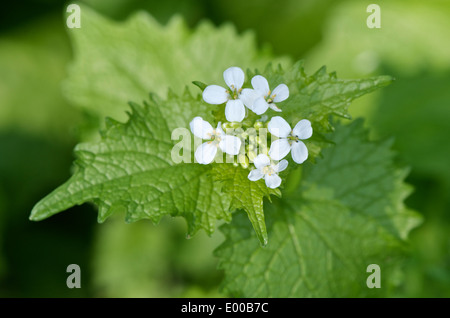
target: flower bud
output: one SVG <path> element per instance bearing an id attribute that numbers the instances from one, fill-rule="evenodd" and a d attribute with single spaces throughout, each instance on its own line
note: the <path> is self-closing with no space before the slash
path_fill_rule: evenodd
<path id="1" fill-rule="evenodd" d="M 257 156 L 257 155 L 256 151 L 250 151 L 252 152 L 248 152 L 248 156 L 249 160 L 253 162 Z"/>
<path id="2" fill-rule="evenodd" d="M 269 153 L 268 152 L 268 148 L 267 145 L 261 144 L 259 148 L 260 152 L 260 153 L 265 154 Z"/>
<path id="3" fill-rule="evenodd" d="M 238 154 L 238 161 L 243 168 L 246 169 L 249 167 L 249 159 L 244 154 L 240 154 L 239 156 Z"/>
<path id="4" fill-rule="evenodd" d="M 242 123 L 238 122 L 232 122 L 230 127 L 235 129 L 240 128 L 242 127 Z"/>
<path id="5" fill-rule="evenodd" d="M 256 121 L 254 125 L 254 128 L 259 129 L 264 127 L 264 123 L 260 121 Z"/>

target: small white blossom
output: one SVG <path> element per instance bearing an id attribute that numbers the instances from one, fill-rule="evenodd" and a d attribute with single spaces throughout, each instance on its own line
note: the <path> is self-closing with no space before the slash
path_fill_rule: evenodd
<path id="1" fill-rule="evenodd" d="M 261 178 L 265 179 L 266 186 L 270 188 L 277 188 L 281 183 L 281 179 L 278 175 L 278 173 L 286 169 L 288 164 L 287 160 L 282 160 L 277 164 L 270 160 L 268 156 L 264 154 L 260 154 L 254 159 L 254 164 L 256 168 L 250 172 L 248 176 L 249 180 L 254 181 L 260 180 Z"/>
<path id="2" fill-rule="evenodd" d="M 264 114 L 269 107 L 275 111 L 280 112 L 282 111 L 276 106 L 275 102 L 281 102 L 285 100 L 289 97 L 289 90 L 286 84 L 282 84 L 278 85 L 273 91 L 270 90 L 268 82 L 262 75 L 257 75 L 252 78 L 251 82 L 254 89 L 244 89 L 242 92 L 242 99 L 245 105 L 254 112 L 258 115 Z"/>
<path id="3" fill-rule="evenodd" d="M 221 123 L 219 122 L 215 130 L 211 125 L 211 124 L 199 117 L 195 117 L 190 123 L 190 129 L 194 135 L 205 140 L 209 140 L 198 147 L 195 152 L 195 158 L 199 164 L 208 164 L 213 161 L 219 147 L 224 152 L 231 155 L 238 155 L 241 145 L 241 140 L 237 137 L 225 134 L 221 127 Z"/>
<path id="4" fill-rule="evenodd" d="M 217 85 L 210 85 L 205 88 L 203 92 L 203 98 L 207 103 L 217 105 L 222 104 L 226 102 L 225 113 L 226 119 L 231 122 L 241 122 L 245 116 L 245 109 L 243 101 L 240 99 L 245 76 L 241 68 L 237 67 L 231 67 L 224 71 L 223 76 L 226 83 L 229 88 L 229 90 Z"/>
<path id="5" fill-rule="evenodd" d="M 309 139 L 312 135 L 312 129 L 310 121 L 305 119 L 299 121 L 292 131 L 289 124 L 281 116 L 275 116 L 270 121 L 268 125 L 268 129 L 271 134 L 280 138 L 276 140 L 270 145 L 269 156 L 275 160 L 280 160 L 286 156 L 291 150 L 292 159 L 299 164 L 303 163 L 308 158 L 308 150 L 305 144 L 301 140 Z"/>

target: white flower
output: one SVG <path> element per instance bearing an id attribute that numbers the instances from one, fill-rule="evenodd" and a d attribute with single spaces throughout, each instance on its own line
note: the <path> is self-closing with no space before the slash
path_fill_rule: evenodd
<path id="1" fill-rule="evenodd" d="M 231 155 L 238 155 L 241 145 L 241 141 L 238 137 L 227 135 L 224 132 L 221 127 L 221 123 L 219 121 L 217 128 L 214 130 L 210 123 L 206 122 L 200 117 L 195 117 L 190 123 L 190 129 L 194 135 L 205 140 L 209 140 L 198 147 L 195 152 L 195 158 L 199 164 L 208 164 L 212 162 L 217 152 L 218 146 L 224 152 Z"/>
<path id="2" fill-rule="evenodd" d="M 264 114 L 269 107 L 275 111 L 280 112 L 282 111 L 276 106 L 275 102 L 281 102 L 285 100 L 289 97 L 289 90 L 286 84 L 282 84 L 278 85 L 272 92 L 269 87 L 268 81 L 262 75 L 257 75 L 252 78 L 251 82 L 254 89 L 244 89 L 241 95 L 245 105 L 258 115 Z"/>
<path id="3" fill-rule="evenodd" d="M 287 160 L 282 160 L 277 164 L 271 161 L 267 155 L 263 154 L 259 154 L 254 160 L 254 164 L 256 168 L 250 172 L 248 176 L 249 180 L 254 181 L 260 180 L 261 178 L 265 179 L 266 186 L 270 188 L 277 188 L 281 183 L 281 179 L 278 175 L 278 173 L 286 169 L 288 164 Z"/>
<path id="4" fill-rule="evenodd" d="M 226 102 L 225 113 L 226 119 L 231 122 L 241 122 L 245 116 L 245 108 L 242 100 L 240 99 L 245 75 L 241 68 L 237 67 L 231 67 L 224 71 L 223 76 L 226 83 L 230 90 L 229 90 L 217 85 L 210 85 L 205 88 L 203 92 L 203 98 L 207 103 L 217 105 L 222 104 Z"/>
<path id="5" fill-rule="evenodd" d="M 271 134 L 281 138 L 271 143 L 269 154 L 270 157 L 275 160 L 279 160 L 283 158 L 292 150 L 291 154 L 294 161 L 299 164 L 303 163 L 308 158 L 308 151 L 305 144 L 301 140 L 309 139 L 312 135 L 312 129 L 310 121 L 305 119 L 299 121 L 292 131 L 289 124 L 280 116 L 275 116 L 270 121 L 268 125 L 268 129 Z"/>

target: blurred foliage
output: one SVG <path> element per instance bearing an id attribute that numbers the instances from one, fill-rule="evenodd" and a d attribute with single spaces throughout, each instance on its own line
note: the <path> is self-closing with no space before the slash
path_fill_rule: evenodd
<path id="1" fill-rule="evenodd" d="M 411 0 L 406 3 L 402 0 L 381 0 L 376 2 L 381 7 L 381 29 L 371 29 L 366 26 L 366 20 L 369 15 L 366 11 L 367 6 L 371 1 L 365 0 L 363 1 L 347 1 L 335 7 L 329 14 L 329 18 L 324 25 L 324 37 L 322 42 L 311 50 L 308 55 L 308 64 L 313 69 L 325 64 L 342 76 L 362 76 L 380 72 L 382 64 L 388 67 L 395 74 L 411 75 L 421 73 L 424 69 L 438 71 L 447 68 L 450 64 L 450 42 L 448 38 L 450 7 L 447 0 L 433 0 L 425 2 L 417 0 Z"/>
<path id="2" fill-rule="evenodd" d="M 34 135 L 38 135 L 51 139 L 65 139 L 70 142 L 70 129 L 76 126 L 79 118 L 78 112 L 67 104 L 61 95 L 60 84 L 65 75 L 66 65 L 71 56 L 69 44 L 67 37 L 61 26 L 62 18 L 58 16 L 47 16 L 38 19 L 34 23 L 6 33 L 0 37 L 0 98 L 2 105 L 0 109 L 0 130 L 16 129 Z"/>
<path id="3" fill-rule="evenodd" d="M 407 181 L 417 189 L 407 200 L 408 205 L 424 214 L 426 222 L 411 234 L 411 257 L 405 271 L 406 282 L 398 292 L 398 297 L 450 297 L 450 173 L 448 140 L 450 136 L 450 92 L 448 88 L 450 83 L 450 3 L 440 0 L 423 2 L 414 0 L 407 3 L 400 1 L 377 1 L 381 8 L 381 29 L 369 29 L 361 26 L 368 15 L 361 15 L 369 1 L 348 1 L 338 6 L 332 11 L 324 29 L 324 40 L 309 52 L 307 60 L 311 69 L 326 62 L 331 69 L 336 69 L 341 76 L 362 76 L 382 74 L 390 74 L 397 79 L 394 84 L 354 103 L 349 109 L 353 116 L 365 116 L 375 137 L 381 138 L 395 136 L 395 147 L 398 152 L 399 163 L 412 167 Z"/>
<path id="4" fill-rule="evenodd" d="M 320 41 L 322 26 L 330 9 L 342 0 L 284 0 L 280 2 L 269 0 L 217 0 L 213 1 L 205 0 L 191 0 L 187 1 L 171 0 L 162 1 L 150 0 L 83 0 L 93 8 L 115 19 L 122 20 L 137 9 L 143 9 L 152 14 L 159 22 L 166 23 L 177 13 L 184 16 L 189 26 L 194 27 L 200 20 L 212 20 L 217 26 L 230 21 L 236 27 L 240 33 L 249 29 L 254 30 L 259 44 L 270 44 L 276 54 L 289 54 L 296 60 L 300 58 L 314 45 Z M 294 31 L 298 37 L 294 41 L 289 35 Z"/>
<path id="5" fill-rule="evenodd" d="M 426 222 L 412 237 L 412 245 L 414 252 L 407 275 L 411 278 L 413 284 L 405 284 L 406 295 L 426 295 L 432 297 L 450 297 L 450 167 L 449 163 L 450 153 L 449 141 L 450 133 L 450 92 L 448 88 L 450 84 L 450 72 L 444 73 L 435 73 L 427 72 L 414 76 L 404 77 L 393 86 L 381 94 L 376 108 L 371 119 L 371 124 L 378 136 L 396 136 L 395 146 L 399 153 L 399 159 L 401 163 L 411 166 L 412 170 L 408 181 L 416 187 L 414 194 L 407 202 L 413 207 L 425 214 Z"/>
<path id="6" fill-rule="evenodd" d="M 239 30 L 254 29 L 260 43 L 270 43 L 275 53 L 280 54 L 290 54 L 296 60 L 321 40 L 321 32 L 322 26 L 330 9 L 341 1 L 331 0 L 305 0 L 301 1 L 295 0 L 274 1 L 270 0 L 249 0 L 245 1 L 235 0 L 220 0 L 209 10 L 219 23 L 223 21 L 230 21 L 236 25 Z"/>
<path id="7" fill-rule="evenodd" d="M 380 94 L 376 110 L 371 118 L 371 124 L 381 138 L 392 135 L 396 135 L 396 145 L 403 162 L 414 167 L 414 174 L 431 177 L 441 184 L 450 187 L 450 167 L 449 163 L 450 149 L 447 145 L 450 134 L 450 91 L 449 87 L 450 81 L 450 67 L 447 73 L 437 74 L 429 72 L 419 74 L 416 76 L 404 77 Z"/>
<path id="8" fill-rule="evenodd" d="M 21 132 L 11 130 L 0 134 L 0 148 L 3 154 L 0 158 L 1 187 L 3 188 L 5 202 L 1 207 L 0 213 L 3 224 L 2 229 L 2 248 L 4 263 L 4 275 L 0 283 L 0 295 L 4 296 L 53 297 L 58 296 L 87 295 L 88 290 L 78 290 L 71 293 L 69 289 L 65 288 L 66 270 L 67 265 L 75 263 L 85 267 L 88 262 L 88 254 L 94 215 L 89 213 L 89 209 L 73 208 L 67 215 L 60 218 L 56 218 L 47 223 L 32 223 L 28 221 L 29 210 L 38 199 L 63 179 L 69 176 L 68 168 L 72 159 L 71 152 L 71 145 L 63 144 Z"/>
<path id="9" fill-rule="evenodd" d="M 1 281 L 2 277 L 5 273 L 5 266 L 3 256 L 3 244 L 2 239 L 3 241 L 3 237 L 1 233 L 3 233 L 3 225 L 4 221 L 3 218 L 5 217 L 5 213 L 2 213 L 5 211 L 5 207 L 6 199 L 4 195 L 3 191 L 0 187 L 0 281 Z"/>
<path id="10" fill-rule="evenodd" d="M 32 206 L 47 193 L 69 176 L 73 145 L 78 138 L 81 125 L 95 125 L 95 121 L 65 102 L 59 89 L 72 54 L 63 20 L 64 3 L 58 0 L 30 0 L 3 4 L 0 15 L 0 296 L 60 296 L 219 296 L 216 287 L 222 274 L 214 270 L 216 262 L 210 251 L 222 238 L 198 236 L 185 241 L 183 227 L 171 219 L 163 220 L 158 228 L 147 223 L 126 225 L 120 220 L 111 220 L 101 226 L 95 225 L 95 214 L 91 206 L 84 205 L 40 223 L 29 223 L 28 216 Z M 205 18 L 217 25 L 229 20 L 240 31 L 254 29 L 259 44 L 269 43 L 276 54 L 288 54 L 295 58 L 307 56 L 307 67 L 313 70 L 325 64 L 342 78 L 389 74 L 397 78 L 396 83 L 353 104 L 349 111 L 355 116 L 364 116 L 376 136 L 395 136 L 400 163 L 412 166 L 408 180 L 416 189 L 407 201 L 408 206 L 424 213 L 425 223 L 411 234 L 411 254 L 404 272 L 405 282 L 395 294 L 400 297 L 450 297 L 450 183 L 449 113 L 450 99 L 448 88 L 450 77 L 450 3 L 446 0 L 420 1 L 380 0 L 382 29 L 369 29 L 365 26 L 367 1 L 295 0 L 279 2 L 255 0 L 249 1 L 198 1 L 85 0 L 96 9 L 116 19 L 123 19 L 138 9 L 146 9 L 159 21 L 165 23 L 176 13 L 181 14 L 192 28 Z M 78 263 L 82 269 L 82 289 L 70 291 L 65 285 L 67 264 Z M 161 250 L 161 246 L 167 247 L 170 252 Z"/>
<path id="11" fill-rule="evenodd" d="M 197 95 L 199 91 L 191 82 L 195 80 L 201 80 L 207 83 L 219 83 L 223 77 L 222 72 L 230 65 L 239 65 L 245 68 L 263 68 L 269 63 L 288 65 L 289 60 L 285 58 L 274 58 L 268 50 L 258 50 L 255 44 L 253 33 L 249 32 L 239 36 L 232 25 L 227 25 L 217 28 L 207 22 L 201 23 L 195 30 L 190 30 L 179 16 L 174 17 L 164 26 L 157 22 L 153 17 L 141 12 L 120 23 L 106 19 L 86 6 L 82 6 L 83 18 L 83 28 L 69 30 L 74 50 L 74 61 L 70 65 L 68 78 L 64 83 L 64 94 L 71 103 L 98 117 L 102 123 L 105 116 L 120 120 L 127 120 L 125 111 L 129 109 L 128 102 L 133 101 L 139 103 L 143 100 L 147 100 L 150 91 L 162 98 L 166 97 L 169 90 L 180 96 L 187 87 Z"/>
<path id="12" fill-rule="evenodd" d="M 69 175 L 73 144 L 75 140 L 74 130 L 80 116 L 63 100 L 60 88 L 60 82 L 65 76 L 66 63 L 70 60 L 70 50 L 68 40 L 61 25 L 62 21 L 60 14 L 50 14 L 12 30 L 2 33 L 0 39 L 0 99 L 1 103 L 0 112 L 0 186 L 2 193 L 0 208 L 1 257 L 3 261 L 1 268 L 3 275 L 0 279 L 0 296 L 7 296 L 84 296 L 89 295 L 87 290 L 70 291 L 65 285 L 67 265 L 75 262 L 85 267 L 88 262 L 88 254 L 94 217 L 88 215 L 90 208 L 76 208 L 66 216 L 52 220 L 48 224 L 28 222 L 29 210 L 40 197 Z M 86 235 L 79 236 L 80 231 Z"/>
<path id="13" fill-rule="evenodd" d="M 152 0 L 84 0 L 82 1 L 95 10 L 111 18 L 118 20 L 123 20 L 127 18 L 137 10 L 143 10 L 148 12 L 161 23 L 166 24 L 174 15 L 179 14 L 185 18 L 189 26 L 193 26 L 203 18 L 209 14 L 207 14 L 209 3 L 212 1 L 204 0 L 192 0 L 186 1 L 168 0 L 164 1 Z"/>
<path id="14" fill-rule="evenodd" d="M 213 250 L 222 239 L 222 235 L 217 230 L 210 238 L 202 231 L 187 241 L 185 235 L 185 223 L 180 219 L 163 219 L 156 227 L 148 221 L 142 221 L 130 224 L 124 224 L 122 217 L 114 217 L 98 228 L 96 243 L 93 250 L 96 260 L 93 264 L 93 269 L 92 273 L 95 296 L 100 297 L 207 297 L 223 296 L 218 292 L 218 286 L 222 277 L 221 273 L 216 270 L 216 262 L 212 255 Z"/>

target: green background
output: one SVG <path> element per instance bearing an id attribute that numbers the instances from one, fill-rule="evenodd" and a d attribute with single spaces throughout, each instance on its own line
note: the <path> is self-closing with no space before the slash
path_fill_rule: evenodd
<path id="1" fill-rule="evenodd" d="M 73 56 L 65 25 L 64 14 L 67 3 L 48 0 L 30 0 L 2 7 L 0 15 L 0 297 L 208 297 L 225 296 L 218 289 L 223 273 L 216 268 L 217 259 L 211 254 L 224 238 L 218 231 L 211 238 L 202 232 L 186 241 L 184 221 L 166 218 L 157 227 L 145 221 L 127 225 L 118 217 L 97 225 L 95 207 L 85 204 L 37 223 L 27 220 L 33 205 L 70 176 L 74 145 L 78 142 L 84 128 L 89 125 L 89 117 L 65 101 L 61 93 L 61 82 L 66 76 L 66 66 Z M 381 29 L 368 29 L 366 23 L 368 1 L 295 0 L 283 1 L 252 0 L 186 1 L 90 0 L 85 2 L 99 12 L 114 19 L 122 20 L 138 9 L 146 10 L 164 25 L 174 14 L 181 14 L 191 28 L 206 18 L 216 25 L 231 21 L 240 32 L 254 30 L 259 45 L 269 45 L 275 54 L 305 59 L 309 73 L 325 64 L 331 72 L 335 70 L 340 78 L 360 78 L 388 73 L 397 79 L 392 85 L 362 98 L 351 106 L 350 111 L 354 117 L 364 116 L 374 138 L 395 137 L 394 147 L 398 152 L 398 165 L 412 168 L 407 182 L 414 186 L 415 191 L 406 201 L 407 205 L 424 215 L 424 223 L 410 234 L 410 252 L 404 268 L 404 281 L 391 295 L 397 297 L 450 297 L 450 5 L 447 0 L 424 1 L 377 1 L 381 8 Z M 81 266 L 82 289 L 68 289 L 66 285 L 66 266 L 74 263 Z"/>

